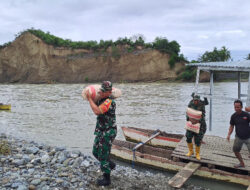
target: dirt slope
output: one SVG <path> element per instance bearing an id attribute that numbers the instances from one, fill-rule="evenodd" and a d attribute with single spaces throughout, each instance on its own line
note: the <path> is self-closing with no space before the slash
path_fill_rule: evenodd
<path id="1" fill-rule="evenodd" d="M 155 81 L 165 79 L 174 79 L 177 77 L 176 72 L 184 67 L 184 63 L 177 63 L 174 69 L 170 69 L 168 62 L 169 58 L 169 54 L 163 54 L 156 50 L 148 49 L 138 49 L 130 53 L 123 51 L 121 46 L 120 48 L 122 53 L 117 57 L 112 56 L 111 48 L 104 53 L 96 53 L 83 49 L 75 49 L 54 47 L 45 43 L 39 38 L 28 32 L 26 32 L 8 46 L 0 50 L 0 82 L 39 83 L 48 83 L 52 82 L 71 83 L 94 82 L 98 82 L 104 80 L 110 80 L 114 82 L 122 82 Z"/>

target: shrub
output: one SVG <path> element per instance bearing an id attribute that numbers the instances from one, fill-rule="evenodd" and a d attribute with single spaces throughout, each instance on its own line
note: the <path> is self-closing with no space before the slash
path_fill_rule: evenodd
<path id="1" fill-rule="evenodd" d="M 11 153 L 11 150 L 9 145 L 7 141 L 1 140 L 0 143 L 0 156 L 2 154 L 3 155 L 7 155 Z"/>

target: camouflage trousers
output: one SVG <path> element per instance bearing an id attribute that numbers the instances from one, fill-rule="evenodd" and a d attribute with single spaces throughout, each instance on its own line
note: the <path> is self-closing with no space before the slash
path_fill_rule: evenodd
<path id="1" fill-rule="evenodd" d="M 186 142 L 188 143 L 192 143 L 192 139 L 194 136 L 194 141 L 196 146 L 200 146 L 201 144 L 201 142 L 203 138 L 206 131 L 206 124 L 205 122 L 201 122 L 200 128 L 200 132 L 198 134 L 194 132 L 187 130 L 186 133 Z"/>
<path id="2" fill-rule="evenodd" d="M 112 143 L 115 138 L 117 133 L 117 129 L 112 128 L 111 130 L 101 132 L 101 131 L 97 133 L 95 138 L 92 152 L 95 157 L 100 163 L 101 167 L 101 171 L 104 173 L 110 174 L 111 171 L 110 166 L 110 161 L 109 163 L 110 158 L 110 154 Z"/>

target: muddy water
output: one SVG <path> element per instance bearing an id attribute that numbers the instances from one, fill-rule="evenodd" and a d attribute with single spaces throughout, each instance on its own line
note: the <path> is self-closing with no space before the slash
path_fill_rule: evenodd
<path id="1" fill-rule="evenodd" d="M 92 143 L 94 138 L 93 134 L 96 118 L 89 106 L 87 101 L 83 100 L 81 96 L 81 90 L 89 84 L 44 84 L 40 85 L 22 84 L 16 85 L 0 85 L 0 103 L 12 103 L 12 111 L 0 111 L 0 132 L 17 136 L 23 138 L 57 146 L 64 146 L 68 148 L 80 150 L 84 152 L 91 153 Z M 114 86 L 122 90 L 123 95 L 116 100 L 117 106 L 117 116 L 118 134 L 117 139 L 124 139 L 121 131 L 120 126 L 130 126 L 162 130 L 175 133 L 184 134 L 185 112 L 186 107 L 190 99 L 194 87 L 194 83 L 139 83 L 135 84 L 114 84 Z M 216 83 L 214 88 L 215 98 L 213 101 L 213 116 L 212 131 L 207 130 L 207 134 L 225 137 L 227 133 L 229 125 L 229 119 L 233 111 L 233 99 L 237 97 L 237 82 L 230 82 L 228 83 Z M 209 83 L 202 83 L 199 88 L 199 92 L 209 93 Z M 242 93 L 246 93 L 247 83 L 242 83 Z M 208 125 L 209 106 L 206 106 L 207 115 L 206 118 Z"/>

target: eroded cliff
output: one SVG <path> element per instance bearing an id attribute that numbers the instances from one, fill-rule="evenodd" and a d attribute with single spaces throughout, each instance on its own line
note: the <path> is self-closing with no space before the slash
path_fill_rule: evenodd
<path id="1" fill-rule="evenodd" d="M 170 58 L 168 54 L 164 54 L 156 50 L 150 49 L 140 49 L 139 47 L 134 51 L 130 53 L 123 51 L 122 47 L 118 47 L 120 51 L 119 57 L 113 57 L 111 47 L 105 52 L 100 53 L 92 52 L 88 50 L 80 49 L 63 48 L 54 47 L 45 43 L 39 38 L 28 32 L 26 32 L 9 45 L 7 47 L 0 49 L 0 82 L 39 83 L 48 83 L 52 82 L 69 83 L 96 82 L 104 80 L 110 80 L 114 82 L 123 82 L 154 81 L 166 79 L 174 80 L 177 76 L 177 73 L 185 67 L 183 63 L 176 63 L 174 68 L 170 69 L 168 62 Z"/>

